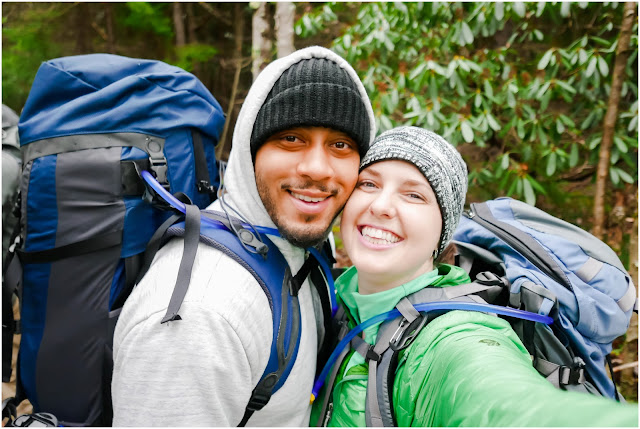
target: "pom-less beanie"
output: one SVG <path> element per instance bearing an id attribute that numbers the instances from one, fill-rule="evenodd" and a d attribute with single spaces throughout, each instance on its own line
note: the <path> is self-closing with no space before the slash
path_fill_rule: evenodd
<path id="1" fill-rule="evenodd" d="M 467 166 L 456 148 L 436 133 L 421 128 L 407 126 L 393 129 L 385 132 L 375 139 L 370 148 L 361 162 L 360 171 L 373 163 L 388 160 L 403 160 L 411 163 L 417 167 L 427 179 L 434 192 L 441 211 L 443 226 L 437 251 L 439 256 L 451 239 L 463 210 L 468 184 Z"/>
<path id="2" fill-rule="evenodd" d="M 358 87 L 346 70 L 333 61 L 323 58 L 313 58 L 302 60 L 294 64 L 286 70 L 275 83 L 259 112 L 253 127 L 250 144 L 252 157 L 254 161 L 257 150 L 274 133 L 297 127 L 316 126 L 331 128 L 345 133 L 356 141 L 361 158 L 367 150 L 370 134 L 370 124 L 365 102 L 360 95 Z"/>

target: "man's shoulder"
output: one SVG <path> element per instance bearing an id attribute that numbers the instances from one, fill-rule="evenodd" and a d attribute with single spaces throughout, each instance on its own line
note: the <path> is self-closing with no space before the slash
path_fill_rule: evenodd
<path id="1" fill-rule="evenodd" d="M 258 282 L 251 273 L 228 255 L 210 246 L 200 243 L 194 261 L 190 281 L 180 310 L 187 312 L 197 308 L 199 312 L 216 313 L 226 319 L 249 318 L 253 315 L 262 313 L 266 310 L 269 317 L 269 302 Z M 180 266 L 184 241 L 180 239 L 173 239 L 159 251 L 148 271 L 127 300 L 122 316 L 135 324 L 165 313 L 176 285 L 177 274 Z"/>

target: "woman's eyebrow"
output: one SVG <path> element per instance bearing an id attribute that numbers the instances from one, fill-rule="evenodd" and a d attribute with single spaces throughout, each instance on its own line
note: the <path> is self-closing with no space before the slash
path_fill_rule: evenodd
<path id="1" fill-rule="evenodd" d="M 374 167 L 370 167 L 366 169 L 367 170 L 360 173 L 364 175 L 369 175 L 377 177 L 381 177 L 381 173 L 377 171 L 376 170 Z"/>
<path id="2" fill-rule="evenodd" d="M 425 183 L 421 181 L 413 180 L 409 179 L 409 180 L 404 181 L 404 185 L 409 186 L 421 186 L 427 188 L 427 183 Z"/>

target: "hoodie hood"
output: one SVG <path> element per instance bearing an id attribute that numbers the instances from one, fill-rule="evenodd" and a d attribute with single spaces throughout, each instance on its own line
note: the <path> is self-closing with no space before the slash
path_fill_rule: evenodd
<path id="1" fill-rule="evenodd" d="M 259 75 L 251 87 L 239 113 L 232 139 L 232 147 L 223 181 L 226 191 L 224 198 L 225 203 L 240 213 L 245 220 L 257 226 L 276 227 L 266 210 L 259 195 L 256 184 L 254 166 L 252 160 L 250 145 L 252 130 L 258 114 L 268 95 L 275 83 L 290 66 L 304 59 L 319 58 L 327 58 L 346 70 L 356 83 L 362 98 L 365 102 L 370 125 L 370 135 L 369 144 L 373 141 L 376 132 L 373 111 L 366 91 L 354 69 L 341 57 L 332 51 L 322 47 L 315 46 L 299 50 L 287 56 L 270 63 Z M 303 250 L 295 247 L 286 241 L 277 237 L 270 237 L 279 248 L 290 264 L 293 271 L 297 271 L 302 262 L 292 264 L 291 255 L 297 253 L 296 248 L 304 255 Z M 211 209 L 220 210 L 219 200 L 212 204 Z"/>

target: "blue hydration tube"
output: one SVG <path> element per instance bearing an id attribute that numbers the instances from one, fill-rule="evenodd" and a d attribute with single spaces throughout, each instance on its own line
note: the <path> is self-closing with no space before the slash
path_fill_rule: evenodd
<path id="1" fill-rule="evenodd" d="M 185 204 L 176 198 L 161 185 L 153 176 L 149 171 L 143 170 L 140 175 L 150 187 L 162 198 L 173 207 L 182 213 L 186 215 L 186 209 Z M 325 274 L 328 284 L 329 291 L 332 310 L 332 316 L 334 316 L 337 310 L 337 303 L 335 295 L 335 287 L 331 271 L 325 259 L 320 254 L 318 250 L 313 248 L 306 249 L 313 255 L 320 264 Z M 268 235 L 280 237 L 279 231 L 274 228 L 259 226 L 254 227 L 243 223 L 242 225 L 248 229 L 252 228 L 261 233 Z M 222 229 L 227 229 L 225 225 L 219 221 L 209 218 L 205 216 L 201 216 L 201 221 L 215 228 Z"/>
<path id="2" fill-rule="evenodd" d="M 549 324 L 553 323 L 553 319 L 547 316 L 512 308 L 488 304 L 454 301 L 436 301 L 414 305 L 415 309 L 420 312 L 429 312 L 439 310 L 464 310 L 493 313 L 541 323 Z M 400 316 L 401 314 L 396 308 L 391 311 L 377 315 L 361 323 L 351 330 L 338 344 L 319 375 L 313 387 L 311 395 L 311 404 L 316 399 L 331 368 L 334 364 L 342 350 L 347 346 L 354 337 L 367 328 L 377 323 Z"/>

